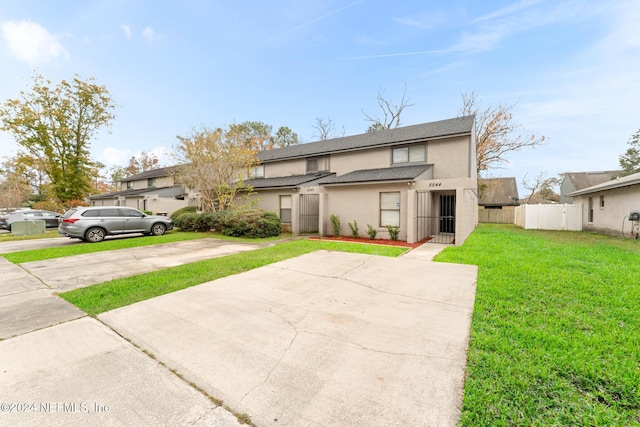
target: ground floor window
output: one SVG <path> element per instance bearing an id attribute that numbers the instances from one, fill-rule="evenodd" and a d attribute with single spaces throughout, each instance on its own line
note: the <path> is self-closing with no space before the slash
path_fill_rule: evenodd
<path id="1" fill-rule="evenodd" d="M 605 206 L 604 194 L 600 196 L 599 205 L 602 210 Z"/>
<path id="2" fill-rule="evenodd" d="M 589 197 L 588 200 L 588 222 L 592 223 L 594 218 L 594 206 L 593 197 Z"/>
<path id="3" fill-rule="evenodd" d="M 380 192 L 380 226 L 384 227 L 387 226 L 400 226 L 400 192 Z"/>
<path id="4" fill-rule="evenodd" d="M 291 223 L 291 217 L 292 195 L 284 195 L 280 197 L 280 219 L 282 223 Z"/>

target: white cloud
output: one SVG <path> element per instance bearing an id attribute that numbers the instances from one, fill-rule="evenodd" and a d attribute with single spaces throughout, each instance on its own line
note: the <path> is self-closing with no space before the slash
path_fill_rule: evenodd
<path id="1" fill-rule="evenodd" d="M 130 40 L 131 38 L 132 33 L 131 28 L 129 25 L 122 25 L 121 28 L 124 31 L 126 38 Z"/>
<path id="2" fill-rule="evenodd" d="M 155 34 L 154 30 L 150 27 L 146 27 L 142 32 L 142 36 L 147 39 L 148 42 L 151 43 L 153 42 L 155 37 L 156 37 Z"/>
<path id="3" fill-rule="evenodd" d="M 46 63 L 61 57 L 68 59 L 69 53 L 47 29 L 36 23 L 29 21 L 7 21 L 0 24 L 2 31 L 3 37 L 6 41 L 9 49 L 14 56 L 19 60 L 33 64 L 42 63 Z"/>
<path id="4" fill-rule="evenodd" d="M 116 165 L 122 166 L 127 165 L 132 155 L 132 151 L 128 149 L 122 149 L 111 147 L 106 147 L 99 156 L 99 160 L 108 167 Z"/>

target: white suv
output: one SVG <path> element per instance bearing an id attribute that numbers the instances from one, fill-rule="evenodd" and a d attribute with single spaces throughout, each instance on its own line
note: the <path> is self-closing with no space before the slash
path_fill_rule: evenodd
<path id="1" fill-rule="evenodd" d="M 100 242 L 108 235 L 115 235 L 133 233 L 142 233 L 146 235 L 163 235 L 167 231 L 173 229 L 173 223 L 169 217 L 148 215 L 136 209 L 117 206 L 101 206 L 99 207 L 79 207 L 68 210 L 62 217 L 58 230 L 59 234 L 68 237 L 82 239 L 89 242 Z"/>

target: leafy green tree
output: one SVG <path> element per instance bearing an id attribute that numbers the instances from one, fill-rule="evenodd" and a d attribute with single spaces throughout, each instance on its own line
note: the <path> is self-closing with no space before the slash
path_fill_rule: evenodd
<path id="1" fill-rule="evenodd" d="M 258 146 L 256 141 L 252 144 L 247 143 L 241 128 L 233 124 L 229 129 L 213 128 L 205 126 L 193 129 L 190 134 L 184 137 L 177 136 L 179 142 L 176 148 L 175 157 L 178 164 L 175 171 L 175 177 L 176 181 L 200 193 L 201 207 L 204 212 L 215 212 L 233 207 L 237 196 L 242 191 L 246 192 L 252 190 L 242 182 L 249 169 L 258 164 Z"/>
<path id="2" fill-rule="evenodd" d="M 619 163 L 621 167 L 624 171 L 622 175 L 624 176 L 639 172 L 640 172 L 640 129 L 636 133 L 631 136 L 628 142 L 629 148 L 625 152 L 625 153 L 619 156 Z"/>
<path id="3" fill-rule="evenodd" d="M 225 134 L 228 141 L 243 145 L 250 150 L 262 151 L 294 145 L 299 143 L 298 135 L 289 128 L 284 126 L 280 127 L 274 135 L 273 131 L 273 127 L 265 123 L 257 121 L 245 121 L 245 122 L 230 125 Z"/>
<path id="4" fill-rule="evenodd" d="M 91 192 L 92 171 L 94 164 L 89 153 L 91 139 L 102 127 L 107 127 L 115 117 L 113 113 L 115 107 L 114 102 L 105 86 L 98 85 L 93 78 L 82 80 L 77 74 L 70 82 L 63 80 L 56 86 L 40 74 L 33 76 L 33 88 L 21 91 L 18 99 L 10 99 L 0 106 L 0 130 L 11 133 L 20 147 L 19 155 L 41 166 L 50 181 L 52 193 L 56 198 L 63 202 L 82 199 Z"/>

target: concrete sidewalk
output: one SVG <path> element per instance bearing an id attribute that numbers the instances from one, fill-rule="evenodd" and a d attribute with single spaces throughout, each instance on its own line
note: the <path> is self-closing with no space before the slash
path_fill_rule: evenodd
<path id="1" fill-rule="evenodd" d="M 25 240 L 0 242 L 0 254 L 30 250 L 45 248 L 65 246 L 81 244 L 85 244 L 86 243 L 78 239 L 72 239 L 65 237 L 54 237 L 50 238 L 46 238 Z"/>
<path id="2" fill-rule="evenodd" d="M 85 316 L 83 311 L 54 295 L 54 291 L 39 280 L 27 273 L 19 267 L 0 257 L 0 310 L 0 339 L 5 339 L 28 332 L 55 325 Z"/>
<path id="3" fill-rule="evenodd" d="M 222 399 L 235 411 L 249 414 L 257 425 L 304 426 L 368 426 L 415 425 L 454 426 L 459 418 L 477 271 L 475 266 L 435 263 L 412 257 L 391 258 L 349 253 L 319 251 L 101 314 L 99 319 L 212 395 Z"/>
<path id="4" fill-rule="evenodd" d="M 236 427 L 240 425 L 233 415 L 214 404 L 206 397 L 147 355 L 143 353 L 95 319 L 84 318 L 0 342 L 0 402 L 2 406 L 0 426 L 72 426 L 125 425 L 205 426 Z"/>

